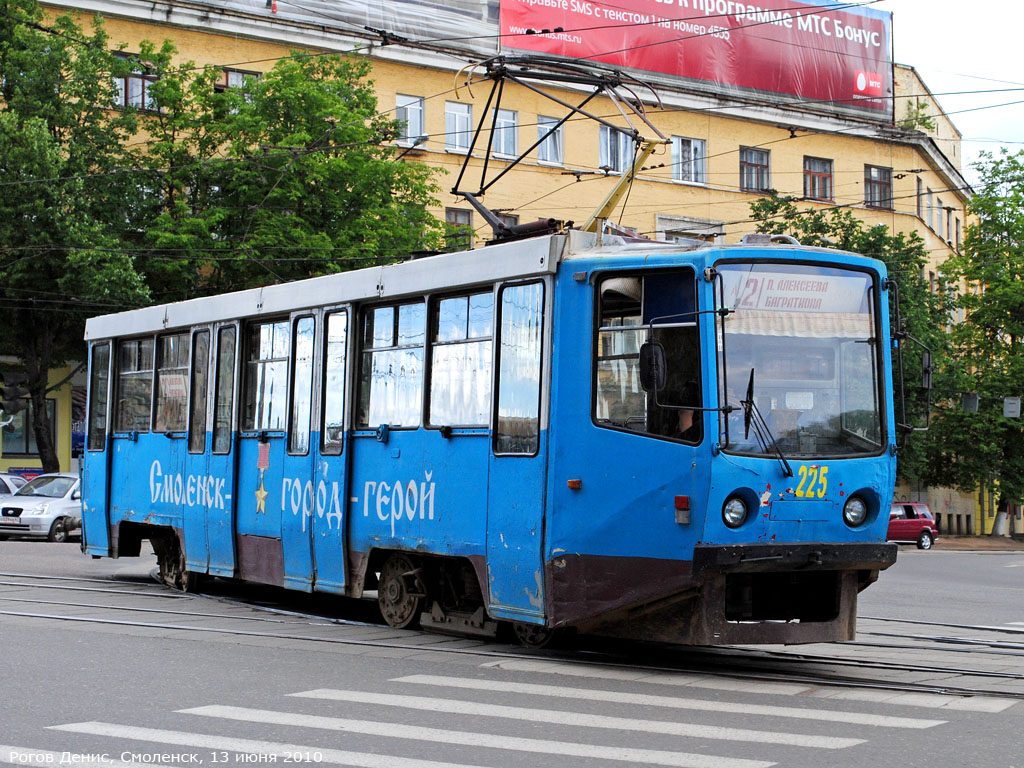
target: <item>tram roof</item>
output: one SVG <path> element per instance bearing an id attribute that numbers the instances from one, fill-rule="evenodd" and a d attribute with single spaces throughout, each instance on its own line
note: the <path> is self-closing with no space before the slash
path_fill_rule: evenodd
<path id="1" fill-rule="evenodd" d="M 670 243 L 653 241 L 633 242 L 609 236 L 601 246 L 593 233 L 572 230 L 565 234 L 550 235 L 493 245 L 483 249 L 443 254 L 290 282 L 142 308 L 87 319 L 85 340 L 92 340 L 135 335 L 245 318 L 278 316 L 315 307 L 340 305 L 350 302 L 394 298 L 516 278 L 553 274 L 560 260 L 634 255 L 640 253 L 679 253 L 708 248 L 721 252 L 746 245 L 716 246 L 704 242 Z M 839 252 L 796 246 L 801 251 Z M 784 251 L 794 246 L 772 246 Z"/>

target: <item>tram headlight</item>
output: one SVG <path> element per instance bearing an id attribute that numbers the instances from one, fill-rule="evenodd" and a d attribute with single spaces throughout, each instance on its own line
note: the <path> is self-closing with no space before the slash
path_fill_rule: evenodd
<path id="1" fill-rule="evenodd" d="M 851 496 L 846 502 L 843 508 L 843 517 L 845 522 L 852 527 L 856 527 L 860 525 L 865 521 L 868 511 L 867 506 L 863 500 L 856 496 Z"/>
<path id="2" fill-rule="evenodd" d="M 748 510 L 746 502 L 742 499 L 738 497 L 732 497 L 726 501 L 723 507 L 722 514 L 723 520 L 726 526 L 730 528 L 737 528 L 743 524 L 747 518 Z"/>

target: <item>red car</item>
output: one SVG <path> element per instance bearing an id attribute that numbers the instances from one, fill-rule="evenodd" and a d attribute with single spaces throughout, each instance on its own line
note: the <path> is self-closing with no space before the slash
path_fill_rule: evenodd
<path id="1" fill-rule="evenodd" d="M 887 536 L 887 540 L 905 543 L 915 543 L 919 549 L 930 549 L 933 543 L 938 537 L 938 531 L 933 515 L 926 504 L 915 502 L 898 502 L 892 504 Z"/>

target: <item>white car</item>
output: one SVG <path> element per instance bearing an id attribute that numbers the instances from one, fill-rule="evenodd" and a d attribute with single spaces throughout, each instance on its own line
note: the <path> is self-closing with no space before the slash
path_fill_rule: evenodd
<path id="1" fill-rule="evenodd" d="M 52 542 L 62 542 L 67 540 L 69 531 L 79 527 L 82 513 L 80 483 L 76 475 L 68 473 L 51 473 L 37 476 L 10 496 L 0 500 L 0 540 L 13 536 L 37 538 L 44 538 Z"/>

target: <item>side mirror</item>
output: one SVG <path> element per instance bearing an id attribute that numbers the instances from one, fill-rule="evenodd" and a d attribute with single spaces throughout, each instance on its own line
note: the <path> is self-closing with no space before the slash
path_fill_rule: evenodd
<path id="1" fill-rule="evenodd" d="M 77 500 L 81 499 L 81 492 L 77 490 L 72 493 L 72 500 Z"/>
<path id="2" fill-rule="evenodd" d="M 921 385 L 923 389 L 930 390 L 932 387 L 932 356 L 930 351 L 926 349 L 922 351 L 922 381 Z"/>
<path id="3" fill-rule="evenodd" d="M 666 383 L 666 358 L 663 346 L 658 341 L 647 341 L 642 344 L 639 353 L 639 369 L 640 383 L 645 392 L 657 392 L 664 388 Z"/>

